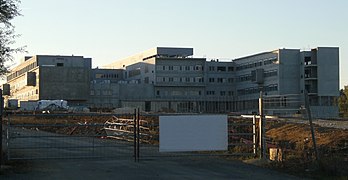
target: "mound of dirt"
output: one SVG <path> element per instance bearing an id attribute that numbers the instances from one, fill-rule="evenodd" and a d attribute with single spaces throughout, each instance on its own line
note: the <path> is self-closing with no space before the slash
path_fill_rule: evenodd
<path id="1" fill-rule="evenodd" d="M 284 161 L 273 164 L 277 168 L 287 171 L 294 174 L 300 174 L 307 175 L 311 177 L 348 177 L 348 130 L 325 127 L 314 125 L 315 136 L 318 150 L 319 160 L 316 161 L 310 127 L 308 124 L 298 123 L 292 123 L 288 121 L 286 122 L 268 122 L 266 129 L 266 135 L 270 142 L 283 149 L 284 155 Z"/>

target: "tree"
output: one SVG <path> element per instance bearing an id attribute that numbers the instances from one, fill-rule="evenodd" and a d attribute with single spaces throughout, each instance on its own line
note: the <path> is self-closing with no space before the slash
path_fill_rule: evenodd
<path id="1" fill-rule="evenodd" d="M 14 32 L 14 27 L 11 21 L 14 18 L 21 15 L 18 9 L 18 6 L 20 2 L 20 0 L 0 0 L 0 75 L 4 75 L 7 71 L 8 73 L 8 69 L 5 65 L 5 62 L 12 61 L 13 61 L 13 53 L 20 52 L 24 51 L 24 47 L 17 48 L 13 48 L 11 45 L 15 44 L 15 39 L 18 35 L 17 36 Z"/>
<path id="2" fill-rule="evenodd" d="M 348 89 L 341 89 L 340 91 L 340 95 L 338 99 L 338 103 L 340 114 L 344 117 L 348 117 Z"/>

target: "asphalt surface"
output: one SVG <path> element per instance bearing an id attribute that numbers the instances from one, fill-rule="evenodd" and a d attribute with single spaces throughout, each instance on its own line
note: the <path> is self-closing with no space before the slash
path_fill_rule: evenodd
<path id="1" fill-rule="evenodd" d="M 39 144 L 43 147 L 52 147 L 66 143 L 66 138 L 52 138 L 50 133 L 24 129 L 18 129 L 12 132 L 17 136 L 25 136 L 28 138 L 16 138 L 12 140 L 10 148 L 11 148 L 12 157 L 30 157 L 37 160 L 21 160 L 10 161 L 10 167 L 3 169 L 1 174 L 0 179 L 76 179 L 137 179 L 299 179 L 296 177 L 271 170 L 243 163 L 238 161 L 228 160 L 221 157 L 190 156 L 162 157 L 160 153 L 151 149 L 143 150 L 152 152 L 153 157 L 142 157 L 137 163 L 132 156 L 132 148 L 126 144 L 117 145 L 117 151 L 112 149 L 103 150 L 99 153 L 116 154 L 116 156 L 90 159 L 72 159 L 78 155 L 78 153 L 75 148 L 70 148 L 66 149 L 58 148 L 41 149 L 35 153 L 30 149 L 16 149 L 16 147 L 30 145 L 34 142 Z M 90 137 L 67 142 L 71 144 L 88 145 L 91 141 Z M 38 160 L 41 157 L 57 155 L 68 159 L 50 160 Z M 41 138 L 29 137 L 39 133 L 49 136 L 51 138 Z M 94 144 L 106 142 L 101 140 L 101 141 Z"/>

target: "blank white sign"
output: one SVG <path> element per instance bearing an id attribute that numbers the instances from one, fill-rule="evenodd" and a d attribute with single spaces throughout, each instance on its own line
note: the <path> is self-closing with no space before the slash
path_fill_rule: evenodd
<path id="1" fill-rule="evenodd" d="M 227 121 L 227 115 L 181 115 L 179 116 L 160 116 L 159 123 L 159 131 L 160 129 L 159 138 L 160 143 L 159 146 L 159 152 L 173 152 L 196 151 L 208 151 L 227 150 L 228 146 Z"/>

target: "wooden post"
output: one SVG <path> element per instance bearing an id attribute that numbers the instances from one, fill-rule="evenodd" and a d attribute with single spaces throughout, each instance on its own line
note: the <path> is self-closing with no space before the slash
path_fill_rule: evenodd
<path id="1" fill-rule="evenodd" d="M 311 130 L 312 139 L 313 143 L 313 148 L 314 146 L 316 160 L 319 160 L 318 152 L 316 144 L 316 140 L 313 126 L 312 121 L 311 113 L 310 109 L 309 100 L 307 89 L 305 92 L 305 106 L 307 114 L 307 115 L 309 122 Z"/>

